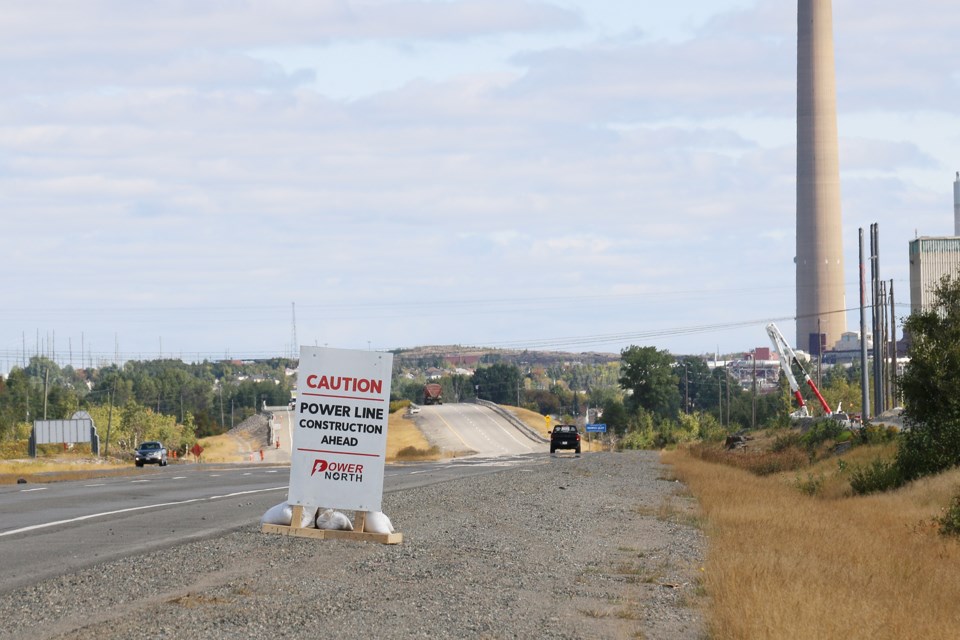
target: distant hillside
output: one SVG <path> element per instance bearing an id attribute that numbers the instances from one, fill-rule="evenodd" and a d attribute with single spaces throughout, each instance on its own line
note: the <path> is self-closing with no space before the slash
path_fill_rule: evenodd
<path id="1" fill-rule="evenodd" d="M 473 368 L 481 364 L 507 363 L 519 366 L 524 365 L 549 366 L 563 364 L 577 363 L 593 365 L 620 361 L 620 354 L 593 352 L 574 353 L 555 351 L 516 350 L 476 347 L 467 347 L 459 345 L 436 345 L 394 350 L 395 358 L 405 364 L 413 366 L 440 366 L 445 363 L 454 366 Z"/>

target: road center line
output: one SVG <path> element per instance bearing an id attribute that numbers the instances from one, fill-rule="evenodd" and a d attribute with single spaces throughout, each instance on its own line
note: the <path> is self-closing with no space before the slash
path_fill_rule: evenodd
<path id="1" fill-rule="evenodd" d="M 22 488 L 21 492 L 27 492 L 40 491 L 47 490 L 47 487 L 37 487 L 39 488 L 23 489 Z"/>
<path id="2" fill-rule="evenodd" d="M 180 505 L 213 500 L 270 491 L 287 490 L 290 486 L 284 485 L 279 487 L 239 492 L 229 494 L 212 496 L 204 498 L 197 498 L 180 501 L 146 505 L 81 516 L 74 518 L 33 525 L 0 533 L 0 537 L 66 524 L 107 516 L 155 508 Z"/>
<path id="3" fill-rule="evenodd" d="M 440 413 L 436 413 L 436 415 L 450 431 L 453 435 L 457 437 L 466 448 L 470 449 L 469 445 L 465 441 L 460 435 L 443 417 Z"/>

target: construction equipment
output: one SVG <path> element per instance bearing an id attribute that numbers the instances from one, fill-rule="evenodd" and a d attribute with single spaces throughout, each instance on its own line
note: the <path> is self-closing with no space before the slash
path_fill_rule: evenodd
<path id="1" fill-rule="evenodd" d="M 812 417 L 803 398 L 796 378 L 793 373 L 792 366 L 795 363 L 803 375 L 805 383 L 810 387 L 823 408 L 825 415 L 829 417 L 834 417 L 843 421 L 848 419 L 846 415 L 839 412 L 839 405 L 837 413 L 833 412 L 821 393 L 800 362 L 797 356 L 775 324 L 767 325 L 766 330 L 780 361 L 781 369 L 788 380 L 792 392 L 797 401 L 799 408 L 794 412 L 790 414 L 791 419 L 797 420 Z"/>

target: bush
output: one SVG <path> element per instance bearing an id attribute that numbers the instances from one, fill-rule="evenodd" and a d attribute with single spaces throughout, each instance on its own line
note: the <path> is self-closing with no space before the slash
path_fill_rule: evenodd
<path id="1" fill-rule="evenodd" d="M 822 473 L 817 476 L 815 476 L 809 472 L 805 480 L 798 475 L 796 481 L 796 487 L 805 495 L 813 497 L 818 495 L 825 481 L 825 477 Z"/>
<path id="2" fill-rule="evenodd" d="M 941 517 L 936 520 L 940 528 L 940 534 L 947 536 L 960 536 L 960 494 L 953 497 L 950 505 Z"/>
<path id="3" fill-rule="evenodd" d="M 411 445 L 399 450 L 396 455 L 397 460 L 413 461 L 430 460 L 436 459 L 440 454 L 440 449 L 436 446 L 432 446 L 427 449 L 421 449 Z"/>
<path id="4" fill-rule="evenodd" d="M 801 436 L 801 441 L 808 450 L 812 451 L 819 445 L 830 440 L 837 441 L 845 429 L 838 421 L 829 418 L 817 420 L 808 431 Z"/>
<path id="5" fill-rule="evenodd" d="M 879 425 L 868 425 L 859 431 L 859 439 L 866 444 L 882 444 L 893 441 L 897 438 L 899 431 L 894 427 Z"/>
<path id="6" fill-rule="evenodd" d="M 689 416 L 694 419 L 696 424 L 696 431 L 703 441 L 712 442 L 716 442 L 724 440 L 728 434 L 728 430 L 724 427 L 718 421 L 712 414 L 701 412 L 697 412 Z M 681 423 L 684 419 L 681 415 Z"/>
<path id="7" fill-rule="evenodd" d="M 627 450 L 644 449 L 651 449 L 655 448 L 655 439 L 653 431 L 645 430 L 635 430 L 628 433 L 624 436 L 620 442 L 620 447 Z"/>
<path id="8" fill-rule="evenodd" d="M 771 446 L 771 451 L 775 453 L 779 453 L 791 448 L 795 448 L 801 446 L 802 442 L 802 437 L 800 433 L 793 431 L 780 435 L 776 438 Z"/>
<path id="9" fill-rule="evenodd" d="M 887 461 L 877 458 L 866 467 L 856 466 L 851 475 L 851 487 L 856 494 L 863 495 L 878 492 L 882 492 L 897 488 L 903 484 L 903 480 L 898 465 L 894 462 Z"/>
<path id="10" fill-rule="evenodd" d="M 910 480 L 939 473 L 960 463 L 960 417 L 935 423 L 919 424 L 910 423 L 910 428 L 901 434 L 897 458 L 897 464 L 903 479 Z"/>
<path id="11" fill-rule="evenodd" d="M 405 409 L 411 404 L 410 400 L 402 399 L 404 400 L 391 400 L 389 404 L 389 411 L 391 414 L 395 412 L 400 410 Z"/>

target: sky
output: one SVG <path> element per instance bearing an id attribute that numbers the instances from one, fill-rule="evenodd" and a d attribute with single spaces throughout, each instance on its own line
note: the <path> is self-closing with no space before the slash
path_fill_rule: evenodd
<path id="1" fill-rule="evenodd" d="M 39 352 L 76 367 L 126 359 L 260 358 L 297 353 L 297 344 L 380 350 L 432 345 L 616 352 L 633 344 L 684 353 L 730 353 L 767 345 L 764 323 L 776 320 L 791 341 L 795 331 L 796 4 L 779 0 L 688 0 L 670 3 L 617 0 L 171 0 L 166 2 L 9 0 L 0 14 L 0 372 Z M 834 15 L 847 308 L 858 304 L 857 230 L 879 223 L 882 278 L 894 280 L 900 318 L 909 313 L 908 240 L 953 232 L 952 182 L 960 165 L 960 14 L 948 0 L 854 0 L 835 2 Z M 848 329 L 857 330 L 860 315 L 849 312 Z"/>

